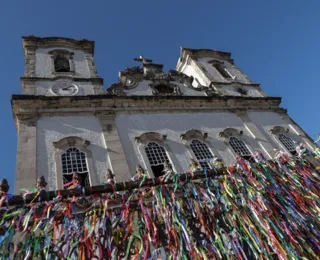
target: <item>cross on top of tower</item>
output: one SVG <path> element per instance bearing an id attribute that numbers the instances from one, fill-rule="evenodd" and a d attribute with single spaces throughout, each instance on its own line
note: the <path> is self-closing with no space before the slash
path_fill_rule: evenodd
<path id="1" fill-rule="evenodd" d="M 144 63 L 142 64 L 146 64 L 152 62 L 152 59 L 146 58 L 143 56 L 141 54 L 139 58 L 134 58 L 135 61 L 138 61 Z"/>

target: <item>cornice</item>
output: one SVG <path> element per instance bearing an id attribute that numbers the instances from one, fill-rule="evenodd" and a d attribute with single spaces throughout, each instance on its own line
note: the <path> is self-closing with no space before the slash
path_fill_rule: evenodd
<path id="1" fill-rule="evenodd" d="M 11 101 L 13 112 L 14 115 L 37 114 L 41 115 L 46 114 L 70 114 L 83 113 L 95 114 L 100 112 L 107 113 L 160 113 L 166 112 L 170 113 L 201 112 L 227 111 L 233 113 L 238 110 L 259 111 L 272 111 L 285 114 L 286 110 L 279 107 L 282 98 L 276 97 L 255 98 L 249 97 L 197 97 L 191 96 L 187 97 L 177 96 L 123 96 L 101 95 L 79 96 L 62 97 L 21 95 L 13 95 Z"/>
<path id="2" fill-rule="evenodd" d="M 79 49 L 89 53 L 94 54 L 94 41 L 86 40 L 88 39 L 75 40 L 70 38 L 58 37 L 42 37 L 44 38 L 33 36 L 23 36 L 22 39 L 23 43 L 23 47 L 25 50 L 28 49 L 34 49 L 44 47 L 52 47 L 57 46 L 61 47 L 61 46 L 74 49 Z"/>

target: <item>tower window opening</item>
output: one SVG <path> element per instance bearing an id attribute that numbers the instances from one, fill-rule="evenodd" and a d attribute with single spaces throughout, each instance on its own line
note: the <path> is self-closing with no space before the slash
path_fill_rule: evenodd
<path id="1" fill-rule="evenodd" d="M 192 140 L 190 146 L 190 147 L 194 154 L 198 162 L 202 168 L 206 168 L 208 169 L 210 168 L 209 163 L 210 160 L 213 159 L 213 155 L 206 144 L 198 140 Z"/>
<path id="2" fill-rule="evenodd" d="M 217 63 L 213 63 L 214 68 L 225 78 L 228 79 L 232 79 L 232 77 L 225 67 L 221 64 Z"/>
<path id="3" fill-rule="evenodd" d="M 255 161 L 250 151 L 244 142 L 233 136 L 232 135 L 229 139 L 229 143 L 234 152 L 243 158 L 247 160 L 252 163 L 256 162 Z"/>
<path id="4" fill-rule="evenodd" d="M 283 144 L 288 151 L 293 155 L 296 155 L 297 151 L 296 153 L 296 145 L 295 143 L 291 138 L 284 134 L 280 133 L 278 136 L 279 141 Z"/>
<path id="5" fill-rule="evenodd" d="M 68 59 L 60 55 L 59 55 L 55 58 L 54 63 L 55 71 L 58 72 L 70 72 L 70 64 Z"/>
<path id="6" fill-rule="evenodd" d="M 164 170 L 165 162 L 171 169 L 172 167 L 170 161 L 164 148 L 164 147 L 155 142 L 149 142 L 145 148 L 145 151 L 151 167 L 153 173 L 156 178 L 165 174 Z"/>
<path id="7" fill-rule="evenodd" d="M 87 164 L 87 158 L 86 153 L 85 153 L 74 147 L 70 147 L 65 150 L 65 151 L 61 156 L 62 167 L 63 183 L 64 184 L 71 182 L 72 180 L 73 173 L 79 173 L 81 178 L 81 186 L 86 187 L 90 187 L 89 172 Z"/>

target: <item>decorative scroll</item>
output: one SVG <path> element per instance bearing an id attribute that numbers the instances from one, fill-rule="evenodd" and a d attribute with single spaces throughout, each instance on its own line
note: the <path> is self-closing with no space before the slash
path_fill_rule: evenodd
<path id="1" fill-rule="evenodd" d="M 136 184 L 136 189 L 115 196 L 113 192 L 92 196 L 87 201 L 88 207 L 80 211 L 76 204 L 75 198 L 63 199 L 59 196 L 51 202 L 38 202 L 20 207 L 2 208 L 0 212 L 0 259 L 173 259 L 318 259 L 320 252 L 320 175 L 303 157 L 296 157 L 267 161 L 257 155 L 257 163 L 250 164 L 242 158 L 238 160 L 236 166 L 228 167 L 226 175 L 215 177 L 204 170 L 205 178 L 201 181 L 192 179 L 195 173 L 187 173 L 187 179 L 181 179 L 179 174 L 170 174 L 171 184 L 161 184 L 157 186 L 146 180 L 141 181 L 149 185 Z M 3 189 L 2 196 L 6 196 L 7 189 Z"/>

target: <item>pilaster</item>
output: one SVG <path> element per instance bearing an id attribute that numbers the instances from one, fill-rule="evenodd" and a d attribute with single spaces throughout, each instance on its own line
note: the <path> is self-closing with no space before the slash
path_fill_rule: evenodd
<path id="1" fill-rule="evenodd" d="M 101 123 L 103 133 L 107 148 L 111 166 L 117 182 L 121 182 L 129 180 L 132 176 L 130 172 L 126 157 L 123 148 L 116 126 L 115 121 L 115 114 L 110 115 L 101 113 L 95 115 Z"/>
<path id="2" fill-rule="evenodd" d="M 35 187 L 37 178 L 36 171 L 36 124 L 38 119 L 38 115 L 32 115 L 27 117 L 25 116 L 17 116 L 18 140 L 18 146 L 16 162 L 16 173 L 15 194 L 19 194 L 21 188 L 31 188 Z"/>
<path id="3" fill-rule="evenodd" d="M 266 159 L 273 159 L 274 157 L 274 147 L 272 146 L 272 142 L 260 131 L 256 125 L 252 122 L 248 116 L 247 111 L 241 110 L 239 110 L 235 112 L 236 115 L 241 118 L 241 119 L 244 123 L 246 127 L 252 135 L 255 140 L 256 138 L 256 140 L 262 149 L 265 154 L 266 154 L 268 158 Z"/>

